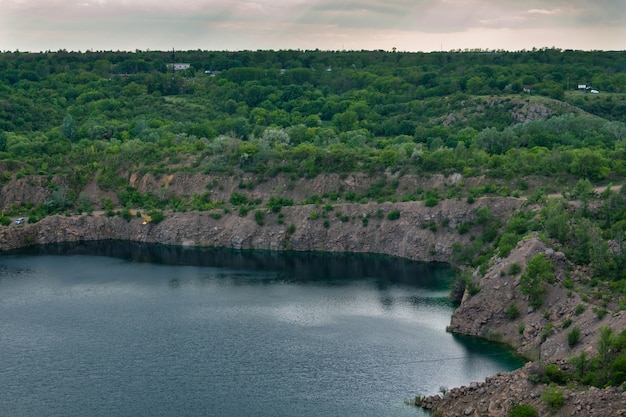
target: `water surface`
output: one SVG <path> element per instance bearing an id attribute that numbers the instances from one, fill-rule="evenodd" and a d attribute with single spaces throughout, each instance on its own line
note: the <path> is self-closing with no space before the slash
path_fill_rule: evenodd
<path id="1" fill-rule="evenodd" d="M 0 415 L 35 416 L 420 416 L 423 411 L 404 405 L 404 399 L 479 380 L 497 372 L 514 369 L 522 364 L 503 349 L 474 339 L 455 337 L 445 332 L 452 309 L 447 300 L 447 282 L 452 274 L 446 267 L 377 256 L 322 254 L 293 254 L 176 248 L 111 242 L 93 244 L 39 247 L 0 256 Z"/>

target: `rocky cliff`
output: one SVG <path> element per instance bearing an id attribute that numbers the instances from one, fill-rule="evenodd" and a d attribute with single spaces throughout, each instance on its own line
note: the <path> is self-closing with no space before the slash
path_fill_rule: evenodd
<path id="1" fill-rule="evenodd" d="M 586 274 L 574 272 L 563 254 L 546 247 L 540 239 L 531 236 L 521 241 L 506 259 L 493 259 L 491 268 L 482 276 L 475 273 L 474 278 L 478 286 L 478 292 L 471 296 L 467 291 L 460 306 L 454 311 L 449 329 L 453 332 L 476 336 L 503 343 L 516 349 L 520 355 L 539 362 L 530 362 L 522 369 L 506 374 L 500 374 L 472 384 L 468 387 L 455 388 L 443 394 L 417 399 L 418 404 L 440 416 L 505 417 L 515 404 L 531 405 L 542 416 L 626 416 L 626 392 L 619 388 L 609 388 L 602 390 L 571 384 L 567 387 L 559 387 L 565 403 L 557 410 L 550 409 L 543 396 L 549 385 L 532 381 L 531 375 L 540 375 L 546 363 L 557 364 L 560 369 L 569 370 L 567 359 L 584 351 L 591 357 L 596 353 L 597 341 L 600 328 L 606 326 L 618 332 L 626 328 L 626 311 L 620 311 L 614 314 L 599 315 L 593 302 L 566 287 L 581 286 Z M 545 300 L 540 308 L 530 307 L 528 298 L 520 290 L 520 277 L 527 262 L 536 254 L 545 254 L 555 267 L 555 283 L 546 285 Z M 573 347 L 568 343 L 567 334 L 574 327 L 581 329 L 581 338 Z M 514 273 L 510 273 L 514 264 L 521 265 L 522 269 Z M 514 305 L 519 314 L 511 314 L 509 308 Z M 567 278 L 572 284 L 563 285 Z"/>
<path id="2" fill-rule="evenodd" d="M 482 198 L 469 205 L 466 201 L 446 200 L 433 207 L 426 207 L 423 202 L 368 204 L 336 204 L 331 211 L 314 205 L 283 207 L 280 216 L 265 209 L 262 226 L 251 212 L 243 218 L 235 213 L 214 216 L 206 212 L 167 213 L 164 222 L 143 224 L 142 219 L 136 218 L 127 221 L 119 217 L 107 217 L 103 215 L 57 216 L 48 217 L 35 224 L 16 225 L 0 228 L 0 251 L 34 244 L 115 239 L 174 245 L 278 250 L 381 253 L 415 260 L 449 262 L 454 242 L 468 243 L 471 233 L 460 235 L 457 230 L 459 224 L 473 220 L 478 207 L 488 206 L 495 216 L 507 217 L 521 205 L 520 200 L 513 198 Z M 397 210 L 399 219 L 389 220 L 386 215 Z"/>

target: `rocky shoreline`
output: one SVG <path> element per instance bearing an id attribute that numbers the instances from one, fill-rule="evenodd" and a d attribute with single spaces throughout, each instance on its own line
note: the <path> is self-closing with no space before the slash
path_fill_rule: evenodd
<path id="1" fill-rule="evenodd" d="M 531 375 L 536 372 L 537 364 L 530 362 L 520 369 L 509 373 L 501 373 L 487 378 L 482 382 L 476 382 L 466 386 L 453 388 L 444 395 L 436 395 L 417 400 L 418 405 L 438 416 L 445 417 L 480 417 L 484 416 L 493 417 L 505 417 L 515 405 L 526 404 L 538 411 L 538 416 L 584 416 L 613 417 L 626 416 L 626 395 L 621 389 L 613 387 L 603 389 L 580 387 L 567 387 L 562 389 L 564 402 L 563 406 L 557 410 L 552 410 L 542 398 L 543 393 L 546 389 L 546 385 L 531 382 Z M 566 367 L 566 363 L 560 362 L 560 366 Z"/>

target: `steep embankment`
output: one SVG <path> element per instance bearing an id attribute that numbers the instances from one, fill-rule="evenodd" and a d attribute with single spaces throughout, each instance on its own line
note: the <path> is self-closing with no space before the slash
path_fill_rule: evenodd
<path id="1" fill-rule="evenodd" d="M 488 206 L 495 216 L 508 217 L 522 202 L 517 198 L 482 198 L 469 205 L 466 201 L 446 200 L 433 207 L 426 207 L 423 202 L 368 204 L 337 204 L 323 215 L 325 208 L 313 205 L 282 207 L 280 219 L 278 214 L 266 211 L 261 226 L 252 213 L 242 217 L 234 213 L 226 214 L 217 219 L 205 212 L 169 213 L 161 223 L 143 225 L 141 219 L 134 218 L 129 222 L 119 217 L 93 216 L 53 216 L 45 218 L 38 223 L 0 228 L 0 251 L 27 245 L 69 241 L 115 239 L 176 245 L 279 250 L 381 253 L 415 260 L 449 262 L 454 242 L 468 243 L 470 234 L 460 235 L 456 228 L 459 224 L 473 220 L 478 207 Z M 397 209 L 400 218 L 389 221 L 387 215 Z"/>
<path id="2" fill-rule="evenodd" d="M 563 254 L 548 248 L 537 237 L 530 237 L 521 241 L 506 259 L 495 259 L 491 268 L 482 276 L 474 275 L 479 290 L 474 296 L 466 292 L 461 305 L 453 312 L 449 331 L 481 337 L 504 343 L 516 349 L 522 355 L 528 358 L 557 364 L 559 370 L 573 371 L 566 359 L 584 352 L 590 357 L 596 354 L 599 329 L 606 326 L 619 332 L 626 327 L 626 311 L 601 316 L 596 313 L 598 307 L 575 291 L 571 291 L 568 287 L 582 288 L 585 275 L 571 271 L 571 266 Z M 537 382 L 545 373 L 545 365 L 532 362 L 521 369 L 508 374 L 499 374 L 466 387 L 454 388 L 442 396 L 436 395 L 417 401 L 422 407 L 436 412 L 443 416 L 505 417 L 515 404 L 531 405 L 542 416 L 626 416 L 626 392 L 619 388 L 598 389 L 574 385 L 558 388 L 564 398 L 562 407 L 557 410 L 551 409 L 543 394 L 551 388 L 546 384 Z M 520 290 L 520 279 L 524 267 L 536 254 L 544 254 L 555 267 L 555 284 L 545 284 L 546 289 L 542 306 L 538 308 L 531 307 L 527 298 Z M 581 339 L 571 347 L 566 335 L 575 327 L 580 329 Z M 523 268 L 511 268 L 515 263 Z M 570 280 L 570 284 L 564 285 L 566 279 Z"/>

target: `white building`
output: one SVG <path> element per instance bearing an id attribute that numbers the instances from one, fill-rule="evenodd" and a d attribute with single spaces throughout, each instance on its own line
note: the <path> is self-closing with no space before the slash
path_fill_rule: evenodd
<path id="1" fill-rule="evenodd" d="M 184 70 L 189 69 L 191 64 L 187 63 L 170 63 L 166 65 L 169 68 L 173 68 L 173 69 L 175 72 Z"/>

